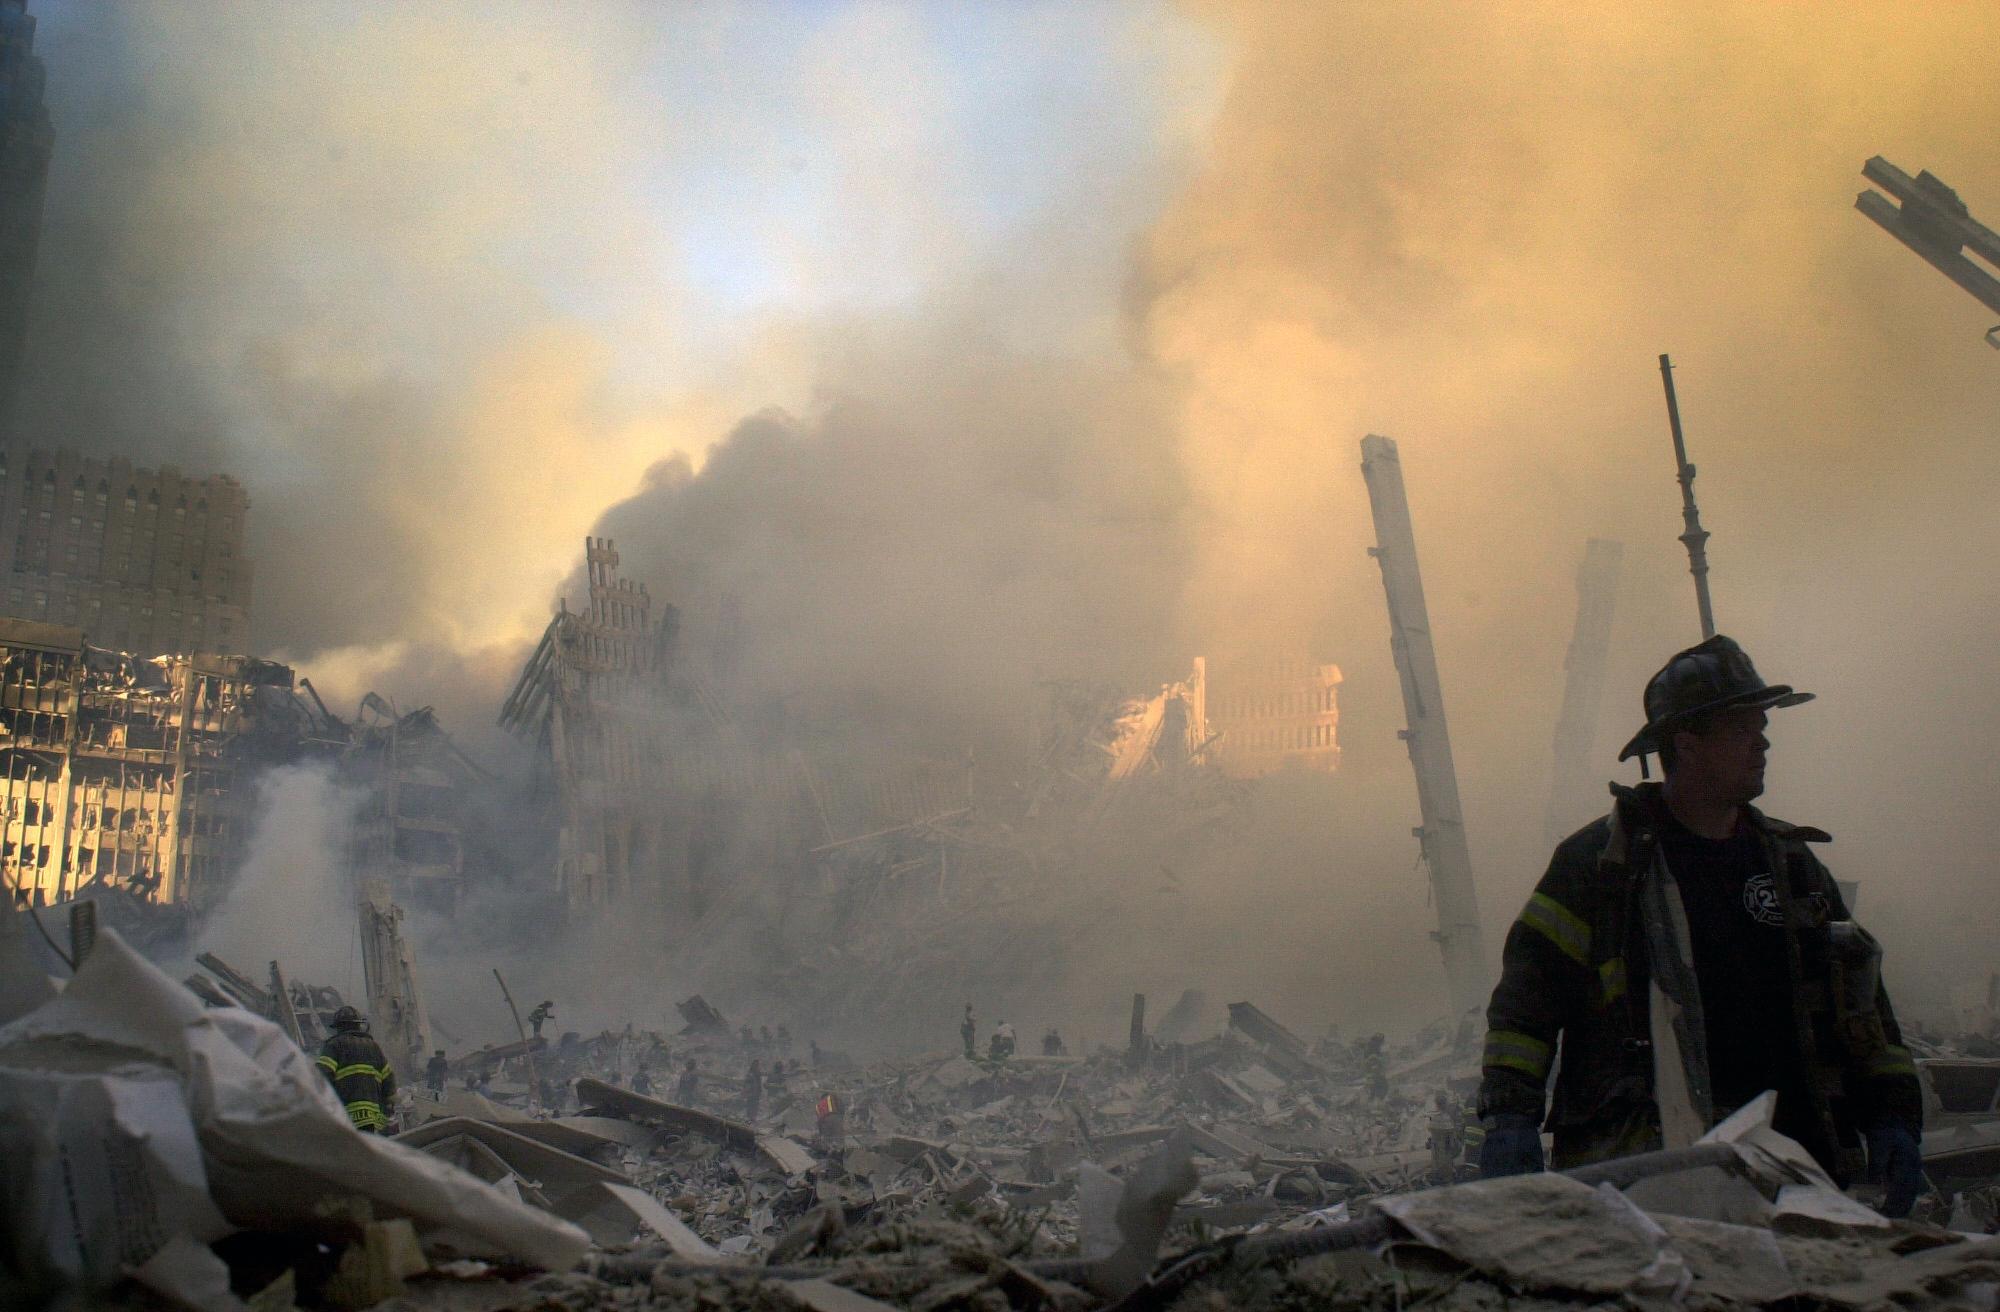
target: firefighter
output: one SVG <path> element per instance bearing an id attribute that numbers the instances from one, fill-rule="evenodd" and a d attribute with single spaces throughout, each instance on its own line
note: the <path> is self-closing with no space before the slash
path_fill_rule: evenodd
<path id="1" fill-rule="evenodd" d="M 965 1059 L 975 1059 L 977 1029 L 972 1004 L 966 1003 L 964 1014 L 959 1030 Z"/>
<path id="2" fill-rule="evenodd" d="M 384 1134 L 388 1126 L 388 1109 L 396 1094 L 396 1079 L 379 1044 L 370 1036 L 366 1020 L 352 1006 L 342 1006 L 331 1021 L 334 1032 L 324 1043 L 316 1062 L 343 1103 L 352 1124 L 363 1133 Z"/>
<path id="3" fill-rule="evenodd" d="M 1502 977 L 1489 1005 L 1479 1108 L 1487 1131 L 1480 1162 L 1486 1176 L 1542 1170 L 1541 1128 L 1547 1121 L 1557 1168 L 1687 1143 L 1766 1090 L 1776 1090 L 1775 1129 L 1799 1142 L 1843 1186 L 1866 1170 L 1886 1191 L 1884 1212 L 1905 1215 L 1921 1188 L 1922 1089 L 1879 977 L 1880 948 L 1849 916 L 1834 881 L 1809 847 L 1829 835 L 1769 818 L 1749 804 L 1764 791 L 1768 711 L 1809 701 L 1812 695 L 1763 681 L 1737 643 L 1720 634 L 1674 655 L 1650 680 L 1643 696 L 1645 723 L 1619 757 L 1660 755 L 1664 780 L 1631 788 L 1613 785 L 1613 811 L 1565 840 L 1505 940 Z M 1551 1107 L 1543 1096 L 1559 1041 L 1562 1056 Z"/>
<path id="4" fill-rule="evenodd" d="M 529 1014 L 528 1021 L 532 1029 L 532 1037 L 540 1039 L 544 1023 L 554 1017 L 555 1011 L 552 1001 L 543 999 Z"/>

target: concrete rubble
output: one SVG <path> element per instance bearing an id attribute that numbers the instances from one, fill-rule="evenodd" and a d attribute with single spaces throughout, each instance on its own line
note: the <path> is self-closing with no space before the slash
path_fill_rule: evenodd
<path id="1" fill-rule="evenodd" d="M 473 1308 L 1033 1308 L 1528 1307 L 1585 1302 L 1651 1307 L 1994 1307 L 2000 1276 L 1995 1177 L 1962 1167 L 1994 1128 L 1994 1060 L 1932 1054 L 1934 1191 L 1911 1222 L 1889 1222 L 1837 1188 L 1752 1105 L 1695 1147 L 1557 1175 L 1477 1182 L 1460 1134 L 1478 1071 L 1467 1036 L 1439 1025 L 1401 1045 L 1310 1043 L 1248 1000 L 1209 1012 L 1193 990 L 1147 1033 L 1138 997 L 1131 1040 L 1087 1055 L 942 1056 L 866 1063 L 731 1027 L 723 1011 L 697 996 L 682 1004 L 683 1031 L 567 1034 L 462 1054 L 441 1090 L 408 1081 L 393 1138 L 354 1135 L 288 1030 L 252 1012 L 270 991 L 212 959 L 208 998 L 171 981 L 104 930 L 67 989 L 43 980 L 17 945 L 23 917 L 8 926 L 8 1021 L 0 1030 L 0 1098 L 9 1102 L 7 1160 L 28 1164 L 6 1192 L 7 1278 L 30 1297 L 68 1285 L 109 1306 Z M 107 1182 L 75 1210 L 50 1209 L 45 1174 L 97 1170 Z M 742 1077 L 752 1058 L 787 1069 L 750 1110 Z M 285 991 L 309 1004 L 334 1000 L 296 984 Z"/>

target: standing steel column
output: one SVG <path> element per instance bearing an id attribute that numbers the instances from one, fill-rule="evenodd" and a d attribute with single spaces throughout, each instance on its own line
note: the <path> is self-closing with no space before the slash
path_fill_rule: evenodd
<path id="1" fill-rule="evenodd" d="M 1440 945 L 1455 1014 L 1483 1008 L 1491 985 L 1484 949 L 1473 877 L 1435 655 L 1397 447 L 1390 438 L 1371 435 L 1362 440 L 1362 471 L 1368 487 L 1378 544 L 1369 551 L 1381 567 L 1390 620 L 1392 649 L 1401 682 L 1409 727 L 1398 734 L 1408 746 L 1418 788 L 1422 825 L 1414 830 L 1431 879 L 1440 924 L 1435 936 Z"/>
<path id="2" fill-rule="evenodd" d="M 1620 541 L 1591 537 L 1577 575 L 1577 616 L 1565 663 L 1566 678 L 1563 702 L 1554 737 L 1553 767 L 1546 833 L 1551 846 L 1565 837 L 1583 821 L 1603 811 L 1603 786 L 1596 784 L 1589 751 L 1594 743 L 1623 551 Z"/>
<path id="3" fill-rule="evenodd" d="M 1693 486 L 1696 469 L 1687 459 L 1669 355 L 1663 353 L 1659 357 L 1683 503 L 1684 531 L 1680 539 L 1686 548 L 1695 585 L 1703 640 L 1716 635 L 1708 583 L 1708 566 L 1704 547 L 1710 535 L 1701 526 Z"/>

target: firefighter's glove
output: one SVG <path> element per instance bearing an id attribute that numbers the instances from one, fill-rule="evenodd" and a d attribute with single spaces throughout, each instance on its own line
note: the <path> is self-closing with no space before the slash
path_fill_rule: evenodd
<path id="1" fill-rule="evenodd" d="M 1866 1134 L 1869 1181 L 1885 1188 L 1886 1196 L 1881 1211 L 1893 1219 L 1907 1216 L 1924 1187 L 1920 1145 L 1917 1134 L 1905 1121 L 1885 1117 L 1869 1128 Z"/>
<path id="2" fill-rule="evenodd" d="M 1516 1113 L 1497 1113 L 1487 1118 L 1487 1131 L 1480 1150 L 1480 1168 L 1482 1179 L 1539 1172 L 1545 1169 L 1539 1127 L 1534 1118 Z"/>

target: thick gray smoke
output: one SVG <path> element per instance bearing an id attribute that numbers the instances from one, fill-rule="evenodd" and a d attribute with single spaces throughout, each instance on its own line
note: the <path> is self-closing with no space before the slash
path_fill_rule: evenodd
<path id="1" fill-rule="evenodd" d="M 277 959 L 290 978 L 335 986 L 348 998 L 359 999 L 363 991 L 354 903 L 342 855 L 342 843 L 363 797 L 335 782 L 329 769 L 314 765 L 273 769 L 257 780 L 256 822 L 234 889 L 196 931 L 197 951 L 212 952 L 262 983 L 267 962 Z"/>
<path id="2" fill-rule="evenodd" d="M 1189 650 L 1176 644 L 1178 600 L 1192 538 L 1185 488 L 1168 444 L 1159 388 L 1138 377 L 988 353 L 968 360 L 940 352 L 880 361 L 868 393 L 833 398 L 810 420 L 771 413 L 748 420 L 708 453 L 698 475 L 685 460 L 662 463 L 639 494 L 606 512 L 595 530 L 618 540 L 626 572 L 684 608 L 692 641 L 712 640 L 719 614 L 729 612 L 742 695 L 752 702 L 836 698 L 891 729 L 944 737 L 933 748 L 964 747 L 1031 722 L 1037 682 L 1057 677 L 1111 680 L 1143 690 L 1178 672 Z"/>

